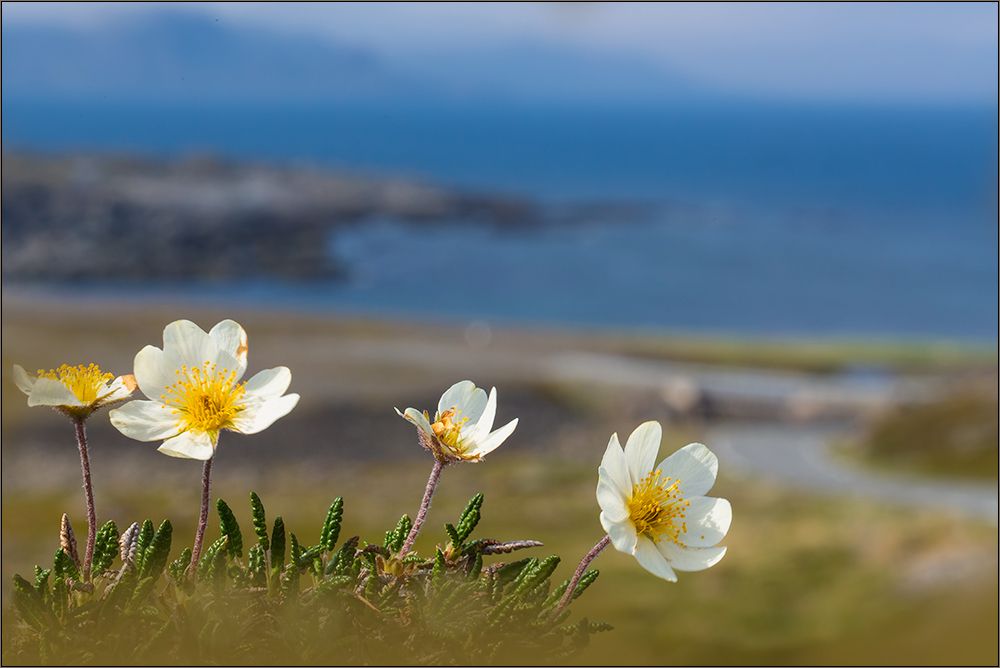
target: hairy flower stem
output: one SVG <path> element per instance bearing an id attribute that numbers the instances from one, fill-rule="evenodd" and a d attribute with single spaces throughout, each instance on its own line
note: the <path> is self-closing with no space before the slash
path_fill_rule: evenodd
<path id="1" fill-rule="evenodd" d="M 194 581 L 198 562 L 201 555 L 205 532 L 207 528 L 209 514 L 210 502 L 211 468 L 214 459 L 214 455 L 205 461 L 203 471 L 203 484 L 201 509 L 199 523 L 195 539 L 191 563 L 189 570 L 189 578 Z"/>
<path id="2" fill-rule="evenodd" d="M 558 605 L 553 612 L 552 616 L 555 617 L 567 606 L 572 599 L 573 594 L 579 581 L 589 565 L 611 542 L 610 536 L 605 536 L 602 540 L 598 542 L 586 556 L 582 559 Z"/>
<path id="3" fill-rule="evenodd" d="M 408 553 L 414 542 L 424 522 L 443 469 L 446 464 L 443 460 L 435 459 L 434 466 L 430 475 L 420 509 L 409 534 L 404 543 L 399 554 L 400 559 Z"/>
<path id="4" fill-rule="evenodd" d="M 81 466 L 87 506 L 88 530 L 88 538 L 83 567 L 83 576 L 84 582 L 89 582 L 92 558 L 95 547 L 97 524 L 96 511 L 90 469 L 88 444 L 85 427 L 85 418 L 74 417 L 72 420 L 74 424 L 79 452 L 81 459 Z"/>

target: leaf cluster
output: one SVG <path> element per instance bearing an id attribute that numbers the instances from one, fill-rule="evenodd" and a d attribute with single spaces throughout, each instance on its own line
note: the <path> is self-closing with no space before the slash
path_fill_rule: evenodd
<path id="1" fill-rule="evenodd" d="M 76 562 L 60 547 L 49 570 L 36 567 L 34 582 L 15 574 L 11 597 L 16 614 L 4 615 L 4 663 L 111 664 L 473 664 L 559 661 L 586 646 L 591 635 L 611 628 L 584 619 L 568 624 L 569 609 L 553 614 L 569 582 L 554 587 L 551 579 L 560 561 L 557 556 L 485 563 L 494 556 L 542 545 L 536 541 L 469 540 L 480 519 L 483 496 L 473 496 L 456 523 L 444 525 L 448 542 L 431 556 L 400 552 L 413 523 L 405 514 L 380 543 L 366 543 L 357 535 L 340 542 L 344 502 L 338 497 L 330 506 L 315 544 L 307 546 L 277 517 L 269 524 L 263 503 L 254 492 L 249 500 L 256 543 L 247 547 L 237 519 L 225 500 L 217 503 L 222 537 L 207 547 L 192 569 L 190 547 L 170 562 L 172 527 L 167 519 L 155 531 L 149 519 L 120 535 L 113 521 L 99 530 L 91 580 L 85 583 Z M 597 570 L 586 572 L 574 593 L 574 600 L 597 578 Z"/>

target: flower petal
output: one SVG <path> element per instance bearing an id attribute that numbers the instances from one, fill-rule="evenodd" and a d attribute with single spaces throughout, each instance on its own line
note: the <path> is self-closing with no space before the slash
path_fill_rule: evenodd
<path id="1" fill-rule="evenodd" d="M 106 387 L 98 397 L 97 405 L 103 405 L 122 401 L 129 398 L 136 387 L 134 376 L 130 375 L 126 375 L 117 377 L 107 388 Z"/>
<path id="2" fill-rule="evenodd" d="M 497 400 L 496 397 L 496 388 L 494 387 L 489 394 L 486 405 L 477 423 L 473 424 L 466 438 L 474 442 L 480 442 L 489 435 L 495 420 Z"/>
<path id="3" fill-rule="evenodd" d="M 668 540 L 664 540 L 656 544 L 658 551 L 670 564 L 677 571 L 700 571 L 708 568 L 719 562 L 726 553 L 727 547 L 687 548 Z"/>
<path id="4" fill-rule="evenodd" d="M 42 377 L 37 379 L 32 389 L 27 402 L 29 406 L 62 406 L 81 407 L 85 405 L 67 386 L 60 381 L 54 379 Z"/>
<path id="5" fill-rule="evenodd" d="M 219 347 L 212 338 L 193 322 L 186 320 L 178 320 L 166 326 L 163 333 L 164 346 L 163 350 L 169 356 L 176 356 L 181 363 L 189 367 L 198 367 L 207 363 L 216 363 Z"/>
<path id="6" fill-rule="evenodd" d="M 252 396 L 266 399 L 281 396 L 287 390 L 291 380 L 291 371 L 286 367 L 277 367 L 275 368 L 261 371 L 254 375 L 245 385 L 245 391 L 248 398 Z"/>
<path id="7" fill-rule="evenodd" d="M 209 335 L 215 342 L 219 350 L 228 353 L 236 362 L 238 367 L 231 370 L 245 370 L 247 364 L 248 338 L 244 329 L 235 321 L 227 319 L 219 323 L 209 331 Z M 242 376 L 242 371 L 238 375 Z"/>
<path id="8" fill-rule="evenodd" d="M 241 380 L 246 370 L 246 365 L 240 363 L 231 355 L 227 352 L 222 350 L 215 351 L 215 361 L 216 369 L 226 375 L 231 372 L 235 372 L 234 380 L 237 382 Z"/>
<path id="9" fill-rule="evenodd" d="M 410 407 L 405 410 L 405 412 L 400 412 L 398 408 L 394 408 L 399 415 L 412 423 L 419 429 L 429 436 L 434 435 L 429 422 L 423 413 L 414 408 Z"/>
<path id="10" fill-rule="evenodd" d="M 614 484 L 622 496 L 626 498 L 631 496 L 633 485 L 624 454 L 616 432 L 611 437 L 599 469 L 599 474 L 602 469 L 607 475 L 609 482 Z"/>
<path id="11" fill-rule="evenodd" d="M 707 547 L 716 545 L 725 537 L 730 527 L 732 519 L 731 503 L 727 499 L 708 497 L 696 497 L 688 500 L 690 504 L 685 511 L 685 516 L 687 532 L 682 535 L 681 542 L 688 547 Z"/>
<path id="12" fill-rule="evenodd" d="M 638 562 L 647 570 L 657 576 L 671 582 L 676 582 L 677 578 L 670 564 L 657 548 L 657 544 L 645 536 L 639 536 L 637 544 L 634 551 L 634 555 Z"/>
<path id="13" fill-rule="evenodd" d="M 653 469 L 659 449 L 662 436 L 662 430 L 660 424 L 654 420 L 642 424 L 633 431 L 628 440 L 624 450 L 625 457 L 633 486 L 638 483 Z"/>
<path id="14" fill-rule="evenodd" d="M 634 525 L 627 518 L 623 521 L 616 521 L 607 512 L 603 512 L 599 515 L 602 526 L 607 533 L 616 549 L 627 554 L 633 554 L 637 543 L 637 534 Z"/>
<path id="15" fill-rule="evenodd" d="M 470 447 L 465 451 L 464 456 L 469 457 L 479 458 L 494 450 L 502 444 L 514 431 L 518 423 L 518 417 L 511 421 L 511 422 L 489 434 L 485 439 L 478 443 L 472 443 Z"/>
<path id="16" fill-rule="evenodd" d="M 137 400 L 128 403 L 121 407 L 110 411 L 109 416 L 112 425 L 126 436 L 141 441 L 151 441 L 172 438 L 180 432 L 177 417 L 172 411 L 160 402 Z"/>
<path id="17" fill-rule="evenodd" d="M 147 345 L 136 354 L 134 361 L 134 376 L 139 387 L 148 399 L 159 400 L 169 386 L 177 381 L 177 372 L 181 366 L 179 360 L 173 359 L 162 350 L 151 345 Z"/>
<path id="18" fill-rule="evenodd" d="M 210 436 L 205 432 L 198 432 L 188 431 L 166 440 L 162 443 L 158 450 L 168 456 L 201 460 L 208 460 L 213 456 L 215 450 Z"/>
<path id="19" fill-rule="evenodd" d="M 256 404 L 250 404 L 233 419 L 233 423 L 237 431 L 244 434 L 252 434 L 257 433 L 268 427 L 278 419 L 288 414 L 296 405 L 300 398 L 298 394 L 291 394 L 283 396 L 267 399 Z"/>
<path id="20" fill-rule="evenodd" d="M 663 470 L 663 476 L 673 477 L 678 483 L 679 489 L 689 498 L 706 495 L 715 482 L 718 469 L 718 459 L 705 445 L 698 443 L 692 443 L 680 449 L 662 461 L 659 467 Z"/>
<path id="21" fill-rule="evenodd" d="M 602 466 L 599 470 L 599 482 L 597 488 L 597 499 L 603 514 L 606 514 L 611 521 L 618 522 L 624 521 L 629 517 L 629 512 L 626 499 L 622 494 L 605 469 Z"/>
<path id="22" fill-rule="evenodd" d="M 457 419 L 467 418 L 472 425 L 478 424 L 487 404 L 487 396 L 485 391 L 476 387 L 472 381 L 464 380 L 455 384 L 444 393 L 439 401 L 438 410 L 439 415 L 448 410 L 454 408 L 461 412 Z"/>
<path id="23" fill-rule="evenodd" d="M 30 395 L 33 387 L 36 381 L 35 377 L 29 374 L 19 365 L 15 364 L 13 367 L 13 379 L 18 388 L 25 394 Z"/>

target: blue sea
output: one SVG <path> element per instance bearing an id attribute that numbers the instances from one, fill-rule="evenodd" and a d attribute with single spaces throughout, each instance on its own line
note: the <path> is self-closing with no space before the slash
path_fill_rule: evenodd
<path id="1" fill-rule="evenodd" d="M 211 300 L 226 299 L 340 313 L 366 313 L 417 318 L 750 336 L 832 336 L 954 340 L 995 345 L 998 337 L 997 109 L 740 105 L 673 108 L 559 108 L 394 105 L 341 107 L 233 106 L 174 107 L 116 103 L 66 104 L 4 101 L 3 148 L 61 152 L 92 150 L 175 156 L 206 152 L 239 159 L 322 166 L 370 174 L 403 175 L 472 192 L 501 193 L 537 200 L 550 210 L 592 211 L 570 223 L 510 232 L 457 220 L 434 226 L 412 226 L 393 219 L 371 219 L 331 239 L 330 252 L 349 266 L 348 281 L 303 286 L 264 281 L 234 285 L 146 285 L 86 288 L 123 294 L 159 293 Z"/>

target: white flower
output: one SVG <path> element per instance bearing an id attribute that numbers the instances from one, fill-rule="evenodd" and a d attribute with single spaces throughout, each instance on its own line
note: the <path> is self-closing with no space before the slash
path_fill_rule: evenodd
<path id="1" fill-rule="evenodd" d="M 136 385 L 134 377 L 130 375 L 115 377 L 109 373 L 102 373 L 95 364 L 87 366 L 63 366 L 47 372 L 40 370 L 33 376 L 18 365 L 13 365 L 13 378 L 18 388 L 28 396 L 28 406 L 51 406 L 74 418 L 85 418 L 99 408 L 120 402 L 129 398 Z"/>
<path id="2" fill-rule="evenodd" d="M 421 412 L 414 408 L 407 408 L 404 413 L 395 408 L 397 413 L 416 426 L 423 446 L 444 462 L 470 461 L 481 461 L 483 456 L 494 450 L 508 438 L 517 425 L 517 419 L 498 429 L 491 432 L 496 412 L 496 388 L 492 389 L 488 397 L 483 389 L 479 389 L 471 381 L 465 380 L 455 384 L 442 395 L 433 422 L 427 412 Z"/>
<path id="3" fill-rule="evenodd" d="M 652 421 L 641 425 L 631 434 L 623 451 L 616 434 L 612 435 L 600 467 L 597 498 L 602 511 L 599 519 L 615 547 L 620 551 L 634 556 L 642 566 L 655 575 L 670 581 L 676 581 L 675 571 L 699 571 L 714 565 L 725 555 L 726 547 L 713 547 L 724 538 L 730 526 L 732 517 L 731 505 L 727 500 L 704 496 L 715 483 L 719 461 L 708 448 L 697 442 L 680 449 L 653 468 L 660 444 L 661 430 L 659 423 Z"/>
<path id="4" fill-rule="evenodd" d="M 212 458 L 221 429 L 248 434 L 260 432 L 292 410 L 300 397 L 296 394 L 283 395 L 290 383 L 292 373 L 284 366 L 259 372 L 244 384 L 240 382 L 246 369 L 247 353 L 247 335 L 241 326 L 232 320 L 221 321 L 207 334 L 191 321 L 180 320 L 167 325 L 163 335 L 164 347 L 145 346 L 135 357 L 135 377 L 139 387 L 151 401 L 134 401 L 110 413 L 112 424 L 125 435 L 140 441 L 165 440 L 158 449 L 169 456 L 206 460 Z"/>

